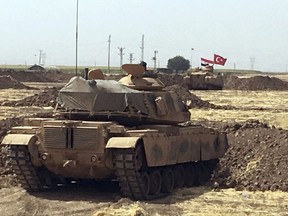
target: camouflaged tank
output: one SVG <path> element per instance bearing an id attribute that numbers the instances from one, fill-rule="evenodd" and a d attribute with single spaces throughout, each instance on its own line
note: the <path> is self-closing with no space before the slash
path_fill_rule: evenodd
<path id="1" fill-rule="evenodd" d="M 213 72 L 214 70 L 213 66 L 209 65 L 200 68 L 196 68 L 195 72 L 190 73 L 189 75 L 184 77 L 184 84 L 188 89 L 193 90 L 222 90 L 224 86 L 224 78 L 222 74 L 217 74 Z"/>
<path id="2" fill-rule="evenodd" d="M 74 77 L 59 91 L 57 112 L 53 118 L 26 118 L 23 126 L 12 128 L 10 132 L 3 140 L 2 145 L 9 146 L 8 157 L 21 184 L 28 191 L 37 191 L 52 188 L 74 181 L 91 179 L 96 180 L 118 180 L 122 195 L 137 200 L 148 200 L 158 198 L 168 194 L 175 188 L 190 187 L 196 184 L 201 184 L 209 180 L 219 158 L 223 156 L 228 147 L 226 135 L 210 128 L 191 124 L 190 119 L 190 113 L 185 104 L 177 97 L 176 93 L 162 91 L 163 85 L 159 80 L 150 74 L 140 65 L 127 64 L 122 67 L 128 74 L 119 81 L 105 80 L 100 70 L 89 71 L 87 78 Z"/>

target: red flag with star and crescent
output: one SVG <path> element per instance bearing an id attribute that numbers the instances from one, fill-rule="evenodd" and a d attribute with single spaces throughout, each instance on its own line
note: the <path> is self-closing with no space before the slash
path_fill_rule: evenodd
<path id="1" fill-rule="evenodd" d="M 215 54 L 214 55 L 214 64 L 218 64 L 224 66 L 227 60 L 227 58 L 225 58 L 219 55 Z"/>

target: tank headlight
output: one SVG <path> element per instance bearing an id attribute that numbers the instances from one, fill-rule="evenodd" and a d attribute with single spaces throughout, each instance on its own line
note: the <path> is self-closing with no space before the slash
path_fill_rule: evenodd
<path id="1" fill-rule="evenodd" d="M 45 152 L 44 155 L 43 153 L 41 157 L 43 160 L 47 160 L 48 156 L 47 152 L 46 154 Z"/>
<path id="2" fill-rule="evenodd" d="M 91 162 L 96 162 L 98 159 L 97 155 L 93 155 L 91 158 Z"/>

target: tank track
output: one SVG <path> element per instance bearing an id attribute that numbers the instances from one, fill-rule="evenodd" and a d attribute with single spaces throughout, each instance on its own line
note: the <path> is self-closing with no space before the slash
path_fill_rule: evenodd
<path id="1" fill-rule="evenodd" d="M 12 146 L 8 146 L 8 158 L 9 162 L 12 167 L 13 170 L 17 176 L 17 178 L 22 187 L 28 191 L 40 191 L 48 187 L 47 186 L 44 182 L 43 184 L 43 179 L 41 179 L 41 175 L 39 173 L 39 168 L 34 166 L 31 162 L 30 155 L 28 148 L 28 146 L 20 145 L 10 145 Z"/>
<path id="2" fill-rule="evenodd" d="M 121 150 L 117 150 L 114 154 L 114 165 L 116 169 L 116 174 L 119 181 L 119 185 L 123 196 L 131 198 L 135 200 L 150 200 L 160 198 L 166 195 L 162 193 L 156 194 L 149 194 L 145 189 L 145 183 L 142 177 L 144 173 L 148 173 L 146 169 L 140 170 L 137 169 L 136 149 L 125 149 Z"/>
<path id="3" fill-rule="evenodd" d="M 215 167 L 217 166 L 218 160 L 212 160 L 203 162 L 201 161 L 182 164 L 173 165 L 161 167 L 151 168 L 146 167 L 139 169 L 137 167 L 138 159 L 136 154 L 137 150 L 137 147 L 133 149 L 118 149 L 114 152 L 113 159 L 114 166 L 121 190 L 123 196 L 128 197 L 134 200 L 151 200 L 163 197 L 169 195 L 170 191 L 168 190 L 167 192 L 159 191 L 159 189 L 157 193 L 150 192 L 146 190 L 145 180 L 145 176 L 151 176 L 151 173 L 159 172 L 162 173 L 168 169 L 172 170 L 181 166 L 183 168 L 183 172 L 185 172 L 185 182 L 179 184 L 179 176 L 178 179 L 178 187 L 190 187 L 194 185 L 201 185 L 209 180 Z M 153 183 L 150 178 L 149 187 L 153 186 L 154 181 Z M 176 180 L 174 180 L 176 186 Z"/>

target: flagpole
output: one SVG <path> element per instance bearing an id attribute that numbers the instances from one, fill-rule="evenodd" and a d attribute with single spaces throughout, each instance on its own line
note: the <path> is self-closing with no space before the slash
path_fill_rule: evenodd
<path id="1" fill-rule="evenodd" d="M 194 48 L 191 48 L 191 61 L 190 66 L 192 70 L 192 55 Z"/>
<path id="2" fill-rule="evenodd" d="M 78 0 L 77 0 L 76 11 L 76 36 L 75 34 L 76 38 L 76 57 L 75 61 L 76 59 L 75 72 L 76 76 L 77 76 L 78 64 L 78 8 L 79 4 Z"/>

